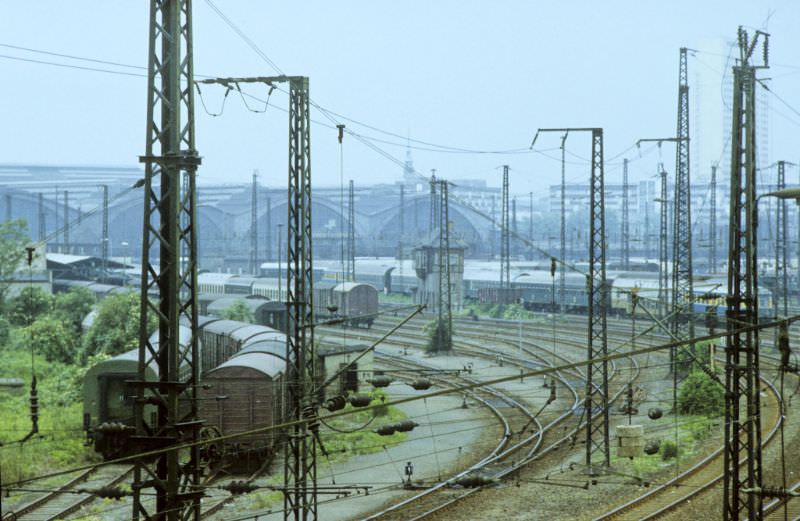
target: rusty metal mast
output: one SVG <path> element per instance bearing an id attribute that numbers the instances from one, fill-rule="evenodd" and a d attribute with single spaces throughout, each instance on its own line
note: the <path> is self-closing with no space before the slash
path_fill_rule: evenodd
<path id="1" fill-rule="evenodd" d="M 545 132 L 591 132 L 590 230 L 589 237 L 589 271 L 587 275 L 587 288 L 589 296 L 588 359 L 584 410 L 586 419 L 586 471 L 592 474 L 610 466 L 609 418 L 608 401 L 607 320 L 608 288 L 606 282 L 605 207 L 604 196 L 603 128 L 554 128 L 552 129 L 539 129 L 531 145 L 532 148 L 539 134 Z M 596 465 L 595 452 L 602 452 L 602 464 Z"/>
<path id="2" fill-rule="evenodd" d="M 140 159 L 145 165 L 145 180 L 139 344 L 139 362 L 135 411 L 136 435 L 134 442 L 139 451 L 167 447 L 176 443 L 198 441 L 196 388 L 199 374 L 198 360 L 196 291 L 197 265 L 195 175 L 200 159 L 195 148 L 192 43 L 192 12 L 190 0 L 150 0 L 146 153 Z M 133 519 L 182 520 L 200 518 L 199 461 L 198 446 L 186 450 L 187 460 L 181 461 L 179 452 L 175 450 L 136 460 L 133 485 Z M 182 321 L 191 328 L 191 338 L 188 344 L 180 341 L 179 325 Z M 147 323 L 152 316 L 158 320 L 158 336 L 151 338 Z M 157 369 L 158 381 L 145 381 L 148 367 Z M 147 489 L 155 489 L 155 504 L 143 499 Z M 157 302 L 147 298 L 153 290 L 160 296 Z"/>
<path id="3" fill-rule="evenodd" d="M 751 40 L 741 26 L 738 31 L 739 59 L 733 70 L 732 133 L 731 138 L 731 163 L 727 317 L 725 417 L 724 451 L 723 520 L 737 521 L 746 517 L 751 520 L 762 520 L 762 495 L 751 491 L 762 488 L 763 481 L 759 382 L 759 339 L 757 330 L 740 332 L 741 328 L 758 324 L 757 264 L 756 133 L 755 104 L 756 70 L 768 67 L 768 35 L 758 30 Z M 749 63 L 761 36 L 763 47 L 763 64 L 758 66 Z"/>

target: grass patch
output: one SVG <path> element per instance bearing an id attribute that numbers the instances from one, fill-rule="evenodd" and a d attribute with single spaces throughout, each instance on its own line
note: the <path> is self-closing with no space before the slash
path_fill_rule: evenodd
<path id="1" fill-rule="evenodd" d="M 380 426 L 390 423 L 394 423 L 404 420 L 407 416 L 399 409 L 392 406 L 387 406 L 368 411 L 357 411 L 351 414 L 335 418 L 326 424 L 331 428 L 322 428 L 321 437 L 326 449 L 330 455 L 330 462 L 343 461 L 351 457 L 381 451 L 385 447 L 394 446 L 406 440 L 408 434 L 400 432 L 387 436 L 379 435 L 372 431 Z M 386 394 L 381 390 L 374 390 L 371 394 L 373 399 L 370 405 L 380 405 L 385 399 Z M 344 410 L 354 410 L 349 403 Z"/>
<path id="2" fill-rule="evenodd" d="M 83 375 L 79 368 L 55 362 L 48 362 L 38 355 L 35 359 L 39 408 L 39 433 L 23 444 L 15 443 L 31 431 L 29 393 L 31 378 L 31 360 L 29 352 L 6 349 L 0 351 L 4 363 L 0 367 L 0 377 L 24 379 L 25 387 L 12 391 L 0 389 L 0 444 L 0 456 L 4 481 L 14 481 L 61 468 L 73 466 L 88 461 L 93 453 L 85 446 L 82 425 L 82 407 L 75 382 Z"/>
<path id="3" fill-rule="evenodd" d="M 645 441 L 656 439 L 661 441 L 661 447 L 658 453 L 650 455 L 644 454 L 634 459 L 616 457 L 616 448 L 612 447 L 611 465 L 617 471 L 646 479 L 664 469 L 695 455 L 701 443 L 712 435 L 720 427 L 720 423 L 706 417 L 698 415 L 683 415 L 678 417 L 678 442 L 675 446 L 674 416 L 665 416 L 657 420 L 644 420 L 645 432 Z"/>

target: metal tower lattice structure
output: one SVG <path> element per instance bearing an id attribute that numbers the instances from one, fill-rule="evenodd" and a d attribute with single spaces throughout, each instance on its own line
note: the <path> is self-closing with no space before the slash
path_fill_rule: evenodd
<path id="1" fill-rule="evenodd" d="M 568 132 L 561 137 L 560 151 L 561 149 L 561 176 L 560 209 L 560 250 L 559 279 L 559 308 L 562 315 L 566 312 L 566 302 L 565 298 L 566 292 L 566 177 L 565 144 L 568 134 Z"/>
<path id="2" fill-rule="evenodd" d="M 260 266 L 259 259 L 258 244 L 259 240 L 258 233 L 258 195 L 259 191 L 258 178 L 258 170 L 255 170 L 252 175 L 251 198 L 250 241 L 249 270 L 252 275 L 258 275 Z"/>
<path id="3" fill-rule="evenodd" d="M 109 215 L 108 202 L 108 185 L 101 185 L 103 194 L 102 199 L 101 248 L 102 267 L 104 275 L 107 273 L 109 248 L 109 240 L 108 219 Z"/>
<path id="4" fill-rule="evenodd" d="M 44 198 L 43 193 L 39 192 L 38 195 L 38 241 L 44 241 L 46 234 L 46 215 L 44 205 Z"/>
<path id="5" fill-rule="evenodd" d="M 437 345 L 439 350 L 452 351 L 452 328 L 451 267 L 448 183 L 446 180 L 438 180 L 440 199 L 438 221 L 439 242 L 438 247 L 438 281 L 437 302 L 438 324 L 436 332 L 439 337 Z"/>
<path id="6" fill-rule="evenodd" d="M 405 185 L 401 182 L 399 189 L 400 189 L 399 196 L 399 230 L 397 256 L 399 265 L 399 279 L 400 281 L 404 280 L 404 271 L 403 264 L 405 257 L 404 247 L 405 237 Z"/>
<path id="7" fill-rule="evenodd" d="M 606 256 L 605 224 L 603 135 L 603 128 L 562 128 L 558 129 L 539 129 L 531 145 L 532 148 L 541 132 L 591 132 L 590 224 L 589 241 L 589 270 L 587 274 L 587 291 L 589 295 L 588 310 L 589 319 L 588 332 L 588 345 L 584 412 L 586 420 L 586 451 L 585 461 L 587 472 L 593 474 L 610 466 L 608 370 L 607 353 L 607 309 Z M 597 465 L 596 452 L 600 452 L 603 460 Z"/>
<path id="8" fill-rule="evenodd" d="M 134 440 L 139 450 L 168 447 L 174 444 L 199 441 L 196 392 L 199 375 L 199 358 L 197 338 L 197 248 L 195 175 L 200 159 L 195 148 L 193 80 L 192 13 L 190 0 L 150 0 L 146 153 L 140 159 L 145 165 L 144 206 L 140 311 L 137 393 L 134 410 L 137 435 Z M 173 450 L 135 461 L 133 485 L 133 519 L 183 520 L 200 518 L 200 500 L 199 447 L 193 446 L 181 451 Z M 155 316 L 158 322 L 158 334 L 151 337 L 148 323 Z M 190 339 L 180 338 L 180 323 L 189 327 Z M 156 370 L 158 381 L 146 381 L 147 370 Z M 155 503 L 147 500 L 148 489 L 154 489 Z M 148 298 L 152 291 L 159 294 L 158 302 Z"/>
<path id="9" fill-rule="evenodd" d="M 768 67 L 768 35 L 759 31 L 750 39 L 746 31 L 740 27 L 738 32 L 739 60 L 733 68 L 733 81 L 731 159 L 728 279 L 726 356 L 725 371 L 726 375 L 724 452 L 723 517 L 726 521 L 737 521 L 746 517 L 751 520 L 762 519 L 762 496 L 745 490 L 761 489 L 763 482 L 759 379 L 759 335 L 757 330 L 741 332 L 742 327 L 758 324 L 757 267 L 756 128 L 756 69 Z M 755 66 L 749 63 L 760 37 L 763 37 L 763 65 Z"/>
<path id="10" fill-rule="evenodd" d="M 511 231 L 514 236 L 519 237 L 518 231 L 517 210 L 517 201 L 515 196 L 511 200 Z M 516 255 L 517 245 L 516 241 L 514 244 L 509 246 L 510 255 Z"/>
<path id="11" fill-rule="evenodd" d="M 63 233 L 64 245 L 64 253 L 69 254 L 71 253 L 70 238 L 70 230 L 69 207 L 69 191 L 64 189 L 63 219 L 64 223 Z"/>
<path id="12" fill-rule="evenodd" d="M 673 218 L 674 222 L 672 256 L 672 296 L 671 300 L 673 317 L 671 330 L 674 337 L 680 340 L 694 338 L 693 298 L 692 237 L 690 171 L 689 95 L 687 63 L 687 48 L 681 48 L 679 63 L 679 84 L 676 139 L 676 157 Z M 676 355 L 676 348 L 671 348 L 670 353 L 673 372 Z"/>
<path id="13" fill-rule="evenodd" d="M 508 177 L 509 165 L 503 165 L 502 191 L 501 210 L 501 242 L 500 261 L 501 265 L 500 276 L 500 288 L 510 288 L 510 237 L 509 214 L 509 181 Z"/>
<path id="14" fill-rule="evenodd" d="M 268 263 L 273 260 L 272 253 L 272 222 L 271 213 L 272 209 L 271 198 L 267 196 L 266 201 L 266 205 L 265 224 L 266 228 L 265 233 L 265 257 Z"/>
<path id="15" fill-rule="evenodd" d="M 775 256 L 775 289 L 773 297 L 775 313 L 776 318 L 780 316 L 788 317 L 788 256 L 787 247 L 788 243 L 787 224 L 787 202 L 783 199 L 777 200 L 776 219 Z M 777 161 L 777 190 L 782 190 L 786 188 L 785 173 L 786 161 Z"/>
<path id="16" fill-rule="evenodd" d="M 528 233 L 528 240 L 531 246 L 533 244 L 533 217 L 534 211 L 533 192 L 529 192 L 529 210 Z M 533 248 L 527 248 L 529 253 L 528 256 L 528 260 L 533 260 Z"/>
<path id="17" fill-rule="evenodd" d="M 668 206 L 667 173 L 662 164 L 659 164 L 660 188 L 660 196 L 658 200 L 660 209 L 659 230 L 659 290 L 658 297 L 660 310 L 662 318 L 666 316 L 668 305 L 669 272 L 668 249 Z"/>
<path id="18" fill-rule="evenodd" d="M 717 223 L 717 174 L 718 164 L 713 164 L 711 168 L 710 189 L 709 211 L 710 215 L 709 224 L 709 259 L 708 263 L 709 267 L 709 273 L 715 273 L 717 268 Z"/>
<path id="19" fill-rule="evenodd" d="M 354 198 L 354 184 L 353 180 L 349 180 L 348 193 L 348 222 L 347 245 L 347 268 L 346 279 L 349 281 L 355 281 L 355 258 L 356 254 L 355 249 L 355 221 Z"/>
<path id="20" fill-rule="evenodd" d="M 437 195 L 436 186 L 437 188 L 437 182 L 435 174 L 436 170 L 432 168 L 431 172 L 432 174 L 429 181 L 430 186 L 429 201 L 429 225 L 428 229 L 430 240 L 433 240 L 435 231 L 437 230 L 439 213 L 438 208 L 439 201 Z"/>
<path id="21" fill-rule="evenodd" d="M 630 246 L 629 223 L 629 195 L 628 172 L 628 158 L 623 159 L 623 174 L 622 197 L 622 208 L 621 231 L 620 239 L 621 243 L 621 253 L 623 269 L 627 271 L 630 269 Z"/>

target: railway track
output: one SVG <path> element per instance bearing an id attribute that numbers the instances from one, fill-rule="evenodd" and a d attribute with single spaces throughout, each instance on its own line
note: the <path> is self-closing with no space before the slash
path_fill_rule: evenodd
<path id="1" fill-rule="evenodd" d="M 609 520 L 651 520 L 675 511 L 687 502 L 695 499 L 722 481 L 723 477 L 723 448 L 720 447 L 698 462 L 666 482 L 650 488 L 646 493 L 595 518 L 594 521 Z M 767 390 L 767 407 L 762 407 L 762 418 L 767 420 L 765 429 L 762 433 L 763 445 L 767 446 L 776 436 L 781 424 L 782 419 L 779 413 L 781 399 L 777 390 L 770 382 L 762 377 L 762 389 Z"/>
<path id="2" fill-rule="evenodd" d="M 449 489 L 450 484 L 460 476 L 478 472 L 493 479 L 501 479 L 515 473 L 525 466 L 560 448 L 567 447 L 584 424 L 580 424 L 560 435 L 555 434 L 555 428 L 573 415 L 580 402 L 578 395 L 574 388 L 576 383 L 582 386 L 585 381 L 583 373 L 578 369 L 569 371 L 572 381 L 565 375 L 555 373 L 562 387 L 570 390 L 574 400 L 570 408 L 566 410 L 540 428 L 544 438 L 538 443 L 521 456 L 518 449 L 525 444 L 519 444 L 506 450 L 494 460 L 481 463 L 453 477 L 365 519 L 370 520 L 390 520 L 394 519 L 413 520 L 424 519 L 476 493 L 485 487 L 462 489 Z M 574 361 L 560 353 L 554 353 L 539 343 L 532 341 L 526 331 L 525 339 L 520 343 L 518 338 L 512 338 L 512 332 L 495 334 L 491 338 L 496 346 L 487 343 L 486 326 L 459 321 L 459 327 L 454 338 L 454 354 L 493 359 L 501 355 L 506 362 L 528 369 L 551 366 L 555 363 L 570 363 Z M 425 339 L 416 334 L 405 332 L 386 341 L 386 345 L 424 348 Z M 377 333 L 350 330 L 347 336 L 373 340 L 378 337 Z M 623 385 L 611 397 L 612 402 L 616 402 L 625 391 Z M 635 372 L 631 377 L 635 379 L 638 375 L 639 369 L 635 360 L 631 360 L 631 366 Z M 579 356 L 583 356 L 585 351 L 581 343 L 575 339 L 573 346 L 581 348 Z M 378 325 L 391 326 L 390 322 L 382 323 Z M 509 456 L 514 458 L 513 462 L 506 461 Z M 612 366 L 612 376 L 616 372 Z"/>
<path id="3" fill-rule="evenodd" d="M 515 458 L 529 459 L 545 445 L 546 435 L 571 414 L 578 402 L 577 393 L 573 393 L 573 404 L 553 419 L 544 424 L 525 406 L 505 392 L 496 388 L 482 387 L 471 396 L 492 409 L 503 425 L 503 434 L 499 442 L 489 454 L 473 465 L 383 510 L 365 518 L 367 520 L 411 520 L 422 519 L 474 493 L 477 489 L 451 489 L 459 479 L 469 475 L 479 475 L 489 479 L 500 479 L 513 469 L 514 464 L 508 461 Z M 390 359 L 391 365 L 408 368 L 414 366 L 421 369 L 431 369 L 435 367 L 410 361 L 406 358 L 381 354 L 380 358 L 385 362 Z M 490 403 L 492 399 L 501 400 L 523 414 L 512 417 Z M 512 442 L 513 435 L 530 423 L 535 427 L 528 435 Z M 478 379 L 461 376 L 462 381 L 474 384 Z M 440 385 L 454 385 L 450 382 L 440 381 Z"/>
<path id="4" fill-rule="evenodd" d="M 65 518 L 94 501 L 98 496 L 87 491 L 104 487 L 114 487 L 122 483 L 132 472 L 133 466 L 109 465 L 111 466 L 97 467 L 84 471 L 56 489 L 48 492 L 30 502 L 15 509 L 4 516 L 2 521 L 53 521 Z"/>

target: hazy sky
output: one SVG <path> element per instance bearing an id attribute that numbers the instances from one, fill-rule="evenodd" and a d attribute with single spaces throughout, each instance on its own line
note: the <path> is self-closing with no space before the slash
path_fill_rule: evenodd
<path id="1" fill-rule="evenodd" d="M 309 75 L 312 99 L 328 109 L 399 136 L 389 136 L 344 120 L 348 128 L 368 137 L 392 142 L 373 144 L 402 161 L 405 156 L 405 136 L 439 145 L 482 151 L 524 149 L 524 154 L 467 154 L 413 150 L 416 169 L 427 173 L 432 167 L 447 178 L 484 178 L 497 186 L 500 164 L 511 165 L 513 192 L 537 191 L 559 178 L 560 162 L 526 150 L 537 127 L 604 126 L 606 159 L 612 159 L 642 137 L 670 136 L 675 134 L 678 48 L 685 45 L 702 51 L 689 61 L 690 72 L 707 67 L 706 77 L 719 77 L 726 57 L 703 52 L 706 42 L 721 41 L 714 54 L 736 35 L 737 26 L 762 27 L 768 18 L 772 69 L 761 75 L 772 77 L 772 89 L 793 108 L 771 99 L 771 158 L 797 161 L 800 100 L 800 4 L 796 1 L 717 0 L 571 2 L 406 0 L 401 2 L 214 0 L 215 4 L 287 74 Z M 72 69 L 0 58 L 0 162 L 133 165 L 144 151 L 146 86 L 144 78 Z M 13 49 L 10 45 L 141 66 L 146 66 L 148 2 L 141 0 L 31 0 L 24 2 L 0 0 L 0 55 L 139 73 L 137 69 L 114 67 Z M 197 143 L 204 162 L 199 172 L 201 182 L 244 182 L 256 167 L 267 185 L 285 185 L 287 115 L 271 108 L 264 114 L 249 113 L 238 96 L 231 95 L 220 118 L 208 116 L 197 98 Z M 195 68 L 197 74 L 250 76 L 277 74 L 222 21 L 205 0 L 194 0 Z M 348 135 L 344 145 L 345 176 L 363 184 L 400 179 L 400 167 Z M 312 131 L 312 169 L 317 185 L 336 185 L 339 179 L 335 130 L 316 124 Z M 569 138 L 567 178 L 580 181 L 588 176 L 589 135 Z M 632 179 L 650 177 L 658 156 L 652 152 L 631 164 Z M 219 110 L 223 89 L 206 86 L 202 91 L 209 110 Z M 557 158 L 559 137 L 553 134 L 538 141 L 536 147 Z M 619 181 L 619 156 L 607 165 L 607 182 Z M 271 101 L 285 108 L 286 95 L 275 92 Z M 666 166 L 674 163 L 674 152 L 664 147 Z M 312 119 L 330 125 L 323 115 L 313 110 Z M 264 88 L 250 87 L 252 95 L 264 97 Z M 625 155 L 638 159 L 635 148 Z"/>

